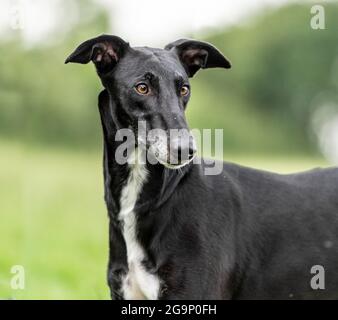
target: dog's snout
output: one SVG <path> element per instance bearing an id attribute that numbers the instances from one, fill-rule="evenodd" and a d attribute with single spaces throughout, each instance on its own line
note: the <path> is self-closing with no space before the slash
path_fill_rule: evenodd
<path id="1" fill-rule="evenodd" d="M 194 146 L 190 146 L 189 148 L 189 152 L 188 154 L 189 160 L 192 160 L 193 159 L 195 155 L 197 150 L 196 149 Z"/>
<path id="2" fill-rule="evenodd" d="M 171 157 L 171 163 L 180 164 L 190 161 L 195 157 L 197 151 L 195 145 L 193 138 L 190 136 L 189 138 L 185 139 L 175 139 L 171 144 L 171 153 L 170 151 Z"/>
<path id="3" fill-rule="evenodd" d="M 196 151 L 192 146 L 189 146 L 188 149 L 183 149 L 183 151 L 181 146 L 178 146 L 176 152 L 177 152 L 177 156 L 179 163 L 185 162 L 186 160 L 190 160 L 189 161 L 193 159 L 195 155 Z M 186 158 L 185 156 L 186 154 Z"/>

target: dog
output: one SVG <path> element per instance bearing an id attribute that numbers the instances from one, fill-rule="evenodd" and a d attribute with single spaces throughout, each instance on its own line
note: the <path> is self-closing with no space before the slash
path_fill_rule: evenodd
<path id="1" fill-rule="evenodd" d="M 104 88 L 99 97 L 99 107 L 104 139 L 104 174 L 105 200 L 109 217 L 109 245 L 108 281 L 112 299 L 338 299 L 338 170 L 334 168 L 318 169 L 302 173 L 282 175 L 249 168 L 226 162 L 217 162 L 222 168 L 220 175 L 205 175 L 206 160 L 196 157 L 196 146 L 190 134 L 184 139 L 171 139 L 165 147 L 154 139 L 149 142 L 136 139 L 125 163 L 117 163 L 116 154 L 125 141 L 117 137 L 120 129 L 139 135 L 138 121 L 143 120 L 149 129 L 162 129 L 165 133 L 172 129 L 189 129 L 184 115 L 190 95 L 189 79 L 200 69 L 217 68 L 230 69 L 231 63 L 214 45 L 201 41 L 182 39 L 169 44 L 163 49 L 144 47 L 132 47 L 118 36 L 102 35 L 81 43 L 65 62 L 86 64 L 92 61 Z M 139 156 L 141 145 L 152 157 L 141 163 Z M 158 159 L 154 164 L 149 159 Z"/>

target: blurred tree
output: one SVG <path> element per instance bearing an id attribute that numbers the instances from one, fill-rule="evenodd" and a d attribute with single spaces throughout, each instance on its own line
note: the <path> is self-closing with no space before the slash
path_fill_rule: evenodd
<path id="1" fill-rule="evenodd" d="M 338 22 L 335 16 L 338 8 L 336 4 L 326 4 L 326 30 L 315 30 L 311 28 L 310 23 L 311 16 L 310 9 L 312 5 L 296 5 L 283 8 L 277 11 L 267 12 L 256 18 L 245 27 L 235 28 L 206 38 L 209 42 L 214 43 L 230 56 L 233 61 L 233 71 L 231 76 L 221 81 L 220 75 L 212 78 L 206 75 L 205 84 L 229 87 L 230 94 L 241 97 L 242 103 L 262 114 L 262 118 L 274 125 L 275 130 L 262 122 L 262 130 L 273 137 L 279 132 L 284 132 L 284 147 L 288 149 L 313 150 L 316 146 L 308 133 L 311 129 L 311 118 L 315 108 L 320 106 L 312 103 L 322 91 L 331 103 L 337 89 L 332 80 L 333 67 L 338 57 L 338 46 L 336 40 Z M 272 145 L 267 147 L 273 149 Z"/>
<path id="2" fill-rule="evenodd" d="M 48 37 L 49 41 L 32 48 L 26 48 L 20 34 L 20 29 L 15 32 L 10 40 L 0 43 L 0 84 L 0 134 L 17 137 L 36 143 L 68 144 L 72 145 L 84 142 L 90 146 L 97 142 L 100 132 L 96 105 L 97 95 L 100 85 L 96 78 L 92 68 L 76 68 L 72 66 L 65 67 L 64 61 L 68 54 L 84 39 L 95 36 L 108 30 L 109 20 L 103 9 L 91 1 L 84 0 L 76 2 L 77 19 L 74 23 L 71 33 L 65 28 L 59 28 Z M 62 1 L 59 13 L 61 22 L 63 14 L 67 11 L 68 1 Z"/>
<path id="3" fill-rule="evenodd" d="M 309 134 L 312 114 L 317 105 L 312 102 L 322 91 L 328 99 L 336 99 L 337 82 L 332 81 L 332 68 L 337 59 L 337 38 L 338 22 L 335 18 L 336 4 L 326 4 L 326 30 L 313 30 L 310 26 L 310 4 L 285 7 L 276 11 L 266 12 L 251 20 L 244 26 L 211 33 L 205 39 L 220 48 L 232 61 L 234 67 L 230 71 L 214 70 L 201 73 L 192 80 L 192 99 L 188 113 L 192 128 L 224 128 L 224 149 L 239 152 L 316 152 L 316 145 Z M 18 31 L 9 40 L 0 42 L 0 135 L 15 137 L 36 143 L 58 144 L 83 147 L 97 147 L 101 136 L 98 113 L 96 107 L 97 95 L 101 86 L 91 65 L 81 68 L 75 65 L 63 65 L 64 58 L 83 40 L 108 31 L 108 17 L 101 7 L 89 0 L 75 1 L 76 17 L 48 36 L 49 41 L 33 48 L 26 48 Z M 69 5 L 68 1 L 63 1 L 60 11 L 60 25 Z"/>

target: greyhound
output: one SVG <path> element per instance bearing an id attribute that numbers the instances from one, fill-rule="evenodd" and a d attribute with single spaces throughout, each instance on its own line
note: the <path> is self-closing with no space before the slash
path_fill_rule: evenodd
<path id="1" fill-rule="evenodd" d="M 232 64 L 221 52 L 209 43 L 186 39 L 182 39 L 169 44 L 163 49 L 144 47 L 132 47 L 118 36 L 102 35 L 81 43 L 65 62 L 86 64 L 92 61 L 105 89 L 99 94 L 99 106 L 104 138 L 104 175 L 105 197 L 109 219 L 109 245 L 108 281 L 112 299 L 338 299 L 338 170 L 334 168 L 318 169 L 300 173 L 283 175 L 253 169 L 230 163 L 220 162 L 222 169 L 219 175 L 205 175 L 206 160 L 196 157 L 196 147 L 191 136 L 186 139 L 171 139 L 165 147 L 154 140 L 147 141 L 136 139 L 125 163 L 119 163 L 115 155 L 125 140 L 117 138 L 119 130 L 126 129 L 138 136 L 138 121 L 143 120 L 149 129 L 189 129 L 185 117 L 185 111 L 190 95 L 189 79 L 200 69 L 220 67 L 228 70 Z M 141 146 L 153 157 L 140 162 Z M 172 163 L 169 157 L 175 150 L 177 155 Z M 155 164 L 150 159 L 159 160 Z"/>

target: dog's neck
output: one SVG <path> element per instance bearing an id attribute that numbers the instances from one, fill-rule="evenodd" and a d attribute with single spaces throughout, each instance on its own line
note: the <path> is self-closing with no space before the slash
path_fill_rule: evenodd
<path id="1" fill-rule="evenodd" d="M 171 195 L 181 180 L 190 169 L 189 165 L 178 170 L 169 169 L 160 164 L 151 164 L 148 162 L 144 164 L 136 163 L 119 165 L 115 159 L 115 153 L 119 143 L 112 144 L 104 141 L 104 173 L 106 189 L 106 201 L 109 207 L 109 212 L 115 216 L 120 212 L 120 202 L 122 189 L 127 183 L 131 174 L 136 175 L 134 179 L 140 179 L 142 186 L 134 210 L 140 214 L 145 214 L 150 211 L 159 208 Z"/>

